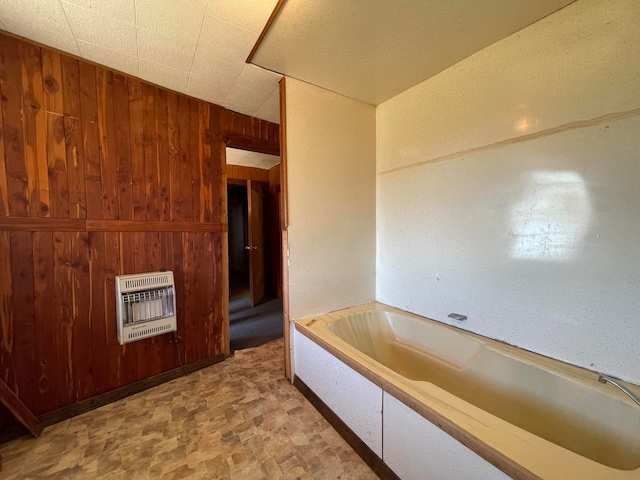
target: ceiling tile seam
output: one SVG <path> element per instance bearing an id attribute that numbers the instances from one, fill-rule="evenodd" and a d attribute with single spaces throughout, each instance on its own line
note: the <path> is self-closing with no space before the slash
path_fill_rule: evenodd
<path id="1" fill-rule="evenodd" d="M 79 42 L 97 47 L 100 49 L 103 49 L 126 57 L 130 57 L 136 60 L 136 64 L 139 67 L 138 57 L 116 50 L 97 44 L 83 40 L 76 40 L 76 45 L 78 41 Z M 115 70 L 119 72 L 126 73 L 113 67 L 110 67 L 102 63 L 83 56 L 84 55 L 79 55 L 87 60 L 88 60 L 105 68 L 110 68 Z"/>
<path id="2" fill-rule="evenodd" d="M 190 72 L 188 71 L 177 68 L 164 64 L 143 58 L 138 57 L 138 63 L 140 66 L 142 62 L 153 64 L 172 71 L 189 74 L 190 77 Z"/>
<path id="3" fill-rule="evenodd" d="M 259 33 L 257 33 L 243 26 L 230 21 L 222 17 L 212 14 L 205 13 L 206 16 L 209 16 L 220 20 L 226 23 L 234 26 L 238 28 L 254 35 L 259 35 Z"/>
<path id="4" fill-rule="evenodd" d="M 193 52 L 191 67 L 189 71 L 189 77 L 185 91 L 189 88 L 191 80 L 193 68 L 200 43 L 202 35 L 202 32 L 206 17 L 206 12 L 208 9 L 210 0 L 208 0 L 204 10 L 200 27 L 200 30 L 195 48 Z"/>
<path id="5" fill-rule="evenodd" d="M 66 18 L 68 24 L 73 36 L 76 41 L 76 45 L 79 49 L 78 40 L 72 26 L 68 19 L 67 13 L 63 6 L 66 3 L 80 9 L 88 12 L 93 15 L 107 19 L 115 22 L 133 27 L 136 31 L 136 54 L 135 58 L 139 59 L 138 53 L 137 30 L 138 26 L 134 23 L 120 20 L 117 18 L 102 14 L 86 8 L 63 0 L 59 0 Z M 117 50 L 86 40 L 80 39 L 82 42 L 106 49 L 110 51 L 125 55 L 132 56 L 124 52 Z"/>
<path id="6" fill-rule="evenodd" d="M 79 46 L 78 41 L 69 21 L 66 10 L 65 9 L 62 0 L 59 0 L 59 4 L 65 17 L 69 30 L 71 33 L 75 43 L 78 54 L 82 57 L 83 56 Z"/>

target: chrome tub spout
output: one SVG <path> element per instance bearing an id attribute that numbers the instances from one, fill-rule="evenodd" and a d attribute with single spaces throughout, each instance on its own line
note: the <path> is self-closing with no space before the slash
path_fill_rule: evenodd
<path id="1" fill-rule="evenodd" d="M 619 389 L 632 399 L 640 407 L 640 397 L 639 397 L 624 386 L 620 384 L 618 379 L 612 378 L 612 377 L 600 374 L 598 380 L 602 384 L 610 383 Z"/>

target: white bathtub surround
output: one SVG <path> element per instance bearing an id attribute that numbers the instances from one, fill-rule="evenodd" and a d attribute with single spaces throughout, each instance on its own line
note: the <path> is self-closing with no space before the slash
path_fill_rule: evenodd
<path id="1" fill-rule="evenodd" d="M 334 362 L 341 362 L 384 390 L 383 425 L 401 425 L 392 415 L 402 415 L 402 408 L 387 412 L 388 394 L 411 408 L 422 418 L 404 439 L 410 447 L 411 434 L 425 439 L 445 435 L 442 440 L 414 446 L 415 451 L 425 448 L 431 452 L 426 459 L 416 455 L 411 462 L 405 454 L 387 446 L 387 438 L 402 438 L 400 428 L 383 429 L 382 459 L 404 479 L 442 458 L 441 478 L 474 478 L 479 454 L 510 475 L 519 478 L 567 479 L 640 479 L 640 445 L 637 434 L 640 429 L 640 409 L 620 391 L 597 382 L 597 374 L 429 320 L 376 303 L 299 321 L 296 325 L 296 340 L 305 350 L 296 357 L 302 381 L 314 377 L 302 363 L 312 364 L 309 357 L 317 346 L 309 346 L 308 337 L 335 356 Z M 338 379 L 316 373 L 316 377 L 327 384 L 317 388 L 329 398 L 351 390 L 344 382 L 348 376 Z M 489 463 L 480 462 L 487 473 L 481 478 L 503 478 Z M 431 422 L 473 450 L 463 446 L 425 422 Z M 452 455 L 461 455 L 459 472 L 452 461 Z M 403 421 L 413 423 L 410 416 L 403 416 Z M 332 388 L 335 382 L 341 382 L 339 388 Z M 638 394 L 638 387 L 629 387 Z"/>
<path id="2" fill-rule="evenodd" d="M 377 107 L 377 219 L 376 300 L 571 363 L 640 384 L 639 314 L 640 270 L 640 190 L 637 183 L 640 176 L 640 2 L 633 0 L 580 0 L 463 61 Z M 469 316 L 461 325 L 446 317 L 453 311 Z"/>
<path id="3" fill-rule="evenodd" d="M 324 349 L 296 331 L 294 335 L 296 346 L 296 374 L 338 417 L 347 424 L 350 428 L 378 457 L 382 458 L 382 389 L 343 363 L 337 361 Z"/>
<path id="4" fill-rule="evenodd" d="M 505 480 L 511 478 L 460 443 L 390 394 L 384 393 L 384 461 L 402 480 L 440 479 L 471 480 L 483 479 L 488 480 Z"/>

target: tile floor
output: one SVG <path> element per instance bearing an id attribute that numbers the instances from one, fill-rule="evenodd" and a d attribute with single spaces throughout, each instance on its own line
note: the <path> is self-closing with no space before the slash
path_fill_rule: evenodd
<path id="1" fill-rule="evenodd" d="M 283 341 L 277 340 L 260 347 L 240 351 L 223 362 L 47 428 L 39 439 L 24 437 L 0 446 L 0 478 L 5 479 L 196 479 L 373 479 L 377 477 L 322 417 L 283 376 Z"/>

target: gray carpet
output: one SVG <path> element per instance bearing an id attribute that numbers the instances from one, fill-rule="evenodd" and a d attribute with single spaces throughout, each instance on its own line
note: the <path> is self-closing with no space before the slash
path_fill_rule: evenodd
<path id="1" fill-rule="evenodd" d="M 282 299 L 274 299 L 266 298 L 253 308 L 250 305 L 249 295 L 230 299 L 230 342 L 231 352 L 247 348 L 255 347 L 283 337 L 283 320 Z"/>

